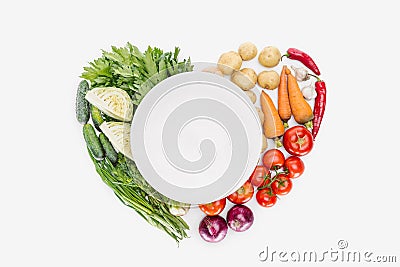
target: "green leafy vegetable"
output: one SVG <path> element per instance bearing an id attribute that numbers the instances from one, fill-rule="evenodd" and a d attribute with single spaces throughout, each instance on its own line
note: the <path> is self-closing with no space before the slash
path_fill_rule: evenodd
<path id="1" fill-rule="evenodd" d="M 159 82 L 173 75 L 194 70 L 189 59 L 178 62 L 179 48 L 175 48 L 174 52 L 164 52 L 160 49 L 148 47 L 144 53 L 128 42 L 125 47 L 118 48 L 113 46 L 110 52 L 102 51 L 102 57 L 95 60 L 85 67 L 81 77 L 89 81 L 91 89 L 99 87 L 116 87 L 126 91 L 135 106 L 139 105 L 144 96 Z M 117 197 L 126 205 L 133 209 L 150 224 L 164 231 L 178 242 L 187 236 L 186 231 L 190 228 L 183 219 L 171 213 L 170 206 L 172 201 L 159 193 L 150 186 L 141 175 L 134 162 L 119 152 L 116 159 L 112 153 L 112 163 L 106 149 L 107 157 L 99 159 L 88 146 L 88 151 L 98 173 L 102 179 L 114 192 Z M 102 127 L 106 122 L 115 123 L 112 118 L 108 117 L 103 111 L 96 115 L 104 116 L 105 121 L 99 127 L 104 131 Z M 108 143 L 104 141 L 98 145 L 103 145 L 101 152 L 106 148 L 111 150 Z M 90 133 L 96 137 L 95 133 Z"/>
<path id="2" fill-rule="evenodd" d="M 170 76 L 180 73 L 192 71 L 193 67 L 189 58 L 179 62 L 178 57 L 180 49 L 175 47 L 174 52 L 165 52 L 158 48 L 148 47 L 144 53 L 141 53 L 137 47 L 129 43 L 124 47 L 118 48 L 113 46 L 110 52 L 102 51 L 102 57 L 95 60 L 85 67 L 81 77 L 90 81 L 92 87 L 117 87 L 126 90 L 131 97 L 135 105 L 139 105 L 143 98 L 153 86 Z"/>

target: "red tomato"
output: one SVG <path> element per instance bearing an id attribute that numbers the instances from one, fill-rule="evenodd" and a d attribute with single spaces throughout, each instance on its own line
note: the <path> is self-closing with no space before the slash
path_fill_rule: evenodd
<path id="1" fill-rule="evenodd" d="M 291 191 L 292 187 L 292 181 L 286 175 L 282 174 L 278 174 L 277 178 L 276 179 L 271 185 L 271 187 L 274 193 L 278 195 L 285 195 L 289 193 Z"/>
<path id="2" fill-rule="evenodd" d="M 220 214 L 222 212 L 226 205 L 226 198 L 222 198 L 224 199 L 219 200 L 206 204 L 199 205 L 199 207 L 206 215 L 213 216 Z"/>
<path id="3" fill-rule="evenodd" d="M 258 190 L 256 195 L 256 199 L 259 204 L 264 207 L 272 207 L 277 201 L 277 196 L 272 192 L 270 188 L 264 188 L 266 189 Z"/>
<path id="4" fill-rule="evenodd" d="M 263 156 L 263 160 L 262 158 L 263 164 L 267 169 L 267 170 L 274 169 L 278 169 L 283 166 L 285 159 L 284 155 L 280 150 L 276 149 L 269 149 Z"/>
<path id="5" fill-rule="evenodd" d="M 247 182 L 236 191 L 227 197 L 229 201 L 230 201 L 235 204 L 243 204 L 249 201 L 252 197 L 254 193 L 254 189 L 253 186 L 250 181 L 245 181 Z"/>
<path id="6" fill-rule="evenodd" d="M 301 126 L 294 126 L 286 131 L 284 134 L 283 139 L 283 145 L 287 152 L 295 156 L 302 156 L 307 154 L 312 150 L 313 146 L 313 138 L 311 133 L 305 127 Z"/>
<path id="7" fill-rule="evenodd" d="M 284 166 L 287 170 L 287 177 L 290 178 L 297 178 L 303 174 L 305 167 L 303 162 L 299 157 L 295 156 L 289 156 L 285 161 Z"/>
<path id="8" fill-rule="evenodd" d="M 266 168 L 262 165 L 258 165 L 260 166 L 256 166 L 256 167 L 249 179 L 253 186 L 258 187 L 263 184 L 265 177 L 269 173 Z"/>

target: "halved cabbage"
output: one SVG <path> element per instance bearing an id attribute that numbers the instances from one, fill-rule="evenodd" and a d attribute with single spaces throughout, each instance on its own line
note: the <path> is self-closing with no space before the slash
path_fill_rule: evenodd
<path id="1" fill-rule="evenodd" d="M 131 124 L 123 122 L 115 122 L 109 121 L 111 122 L 103 122 L 100 126 L 100 128 L 105 135 L 106 135 L 113 146 L 116 150 L 124 155 L 129 158 L 133 160 L 133 158 L 130 143 L 130 134 Z"/>
<path id="2" fill-rule="evenodd" d="M 133 104 L 131 99 L 127 92 L 121 89 L 113 87 L 104 87 L 100 88 L 94 88 L 87 92 L 85 99 L 100 110 L 107 115 L 118 120 L 130 122 L 133 117 Z"/>

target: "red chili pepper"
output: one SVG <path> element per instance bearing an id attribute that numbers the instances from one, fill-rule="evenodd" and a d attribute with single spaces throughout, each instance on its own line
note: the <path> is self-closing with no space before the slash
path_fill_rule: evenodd
<path id="1" fill-rule="evenodd" d="M 315 73 L 316 75 L 320 75 L 320 72 L 317 66 L 313 60 L 309 55 L 302 51 L 294 48 L 289 48 L 286 54 L 282 56 L 282 58 L 285 56 L 291 59 L 300 61 L 302 63 L 309 69 Z"/>
<path id="2" fill-rule="evenodd" d="M 317 95 L 315 99 L 314 109 L 313 113 L 314 115 L 313 122 L 313 126 L 312 133 L 314 141 L 317 135 L 324 115 L 326 104 L 326 86 L 324 81 L 320 80 L 320 78 L 316 76 L 309 74 L 309 75 L 317 78 L 317 80 L 315 83 L 315 88 Z"/>

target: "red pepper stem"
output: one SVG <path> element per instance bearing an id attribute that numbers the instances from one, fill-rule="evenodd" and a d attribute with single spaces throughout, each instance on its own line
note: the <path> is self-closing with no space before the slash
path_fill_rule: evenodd
<path id="1" fill-rule="evenodd" d="M 280 61 L 282 61 L 283 57 L 287 57 L 290 58 L 290 56 L 287 52 L 286 54 L 282 55 Z"/>
<path id="2" fill-rule="evenodd" d="M 321 81 L 321 80 L 318 76 L 308 73 L 307 75 L 311 76 L 317 79 L 317 81 Z"/>

